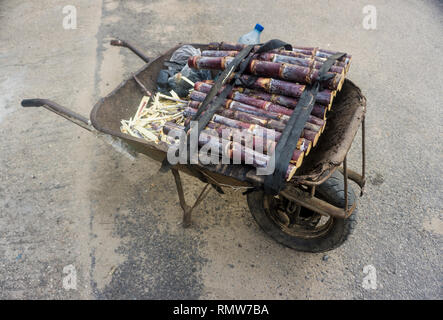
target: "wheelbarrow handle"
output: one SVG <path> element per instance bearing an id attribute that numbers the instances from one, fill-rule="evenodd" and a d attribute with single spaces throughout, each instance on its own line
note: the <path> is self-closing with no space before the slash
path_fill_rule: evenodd
<path id="1" fill-rule="evenodd" d="M 23 107 L 43 107 L 55 113 L 76 124 L 89 131 L 93 131 L 94 129 L 89 119 L 77 113 L 50 100 L 46 99 L 35 99 L 25 99 L 20 102 Z"/>
<path id="2" fill-rule="evenodd" d="M 129 49 L 147 63 L 149 63 L 150 59 L 139 49 L 128 42 L 123 40 L 118 39 L 114 39 L 110 41 L 110 43 L 111 45 L 116 46 L 125 47 Z"/>

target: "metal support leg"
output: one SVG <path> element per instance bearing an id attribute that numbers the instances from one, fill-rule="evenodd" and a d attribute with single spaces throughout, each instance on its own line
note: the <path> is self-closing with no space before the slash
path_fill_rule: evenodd
<path id="1" fill-rule="evenodd" d="M 184 195 L 181 179 L 179 172 L 175 169 L 171 169 L 172 173 L 174 176 L 175 181 L 179 198 L 181 208 L 183 209 L 183 227 L 188 228 L 191 224 L 191 215 L 194 208 L 197 207 L 210 191 L 212 190 L 207 188 L 211 185 L 207 183 L 197 198 L 193 206 L 189 206 L 186 202 Z"/>
<path id="2" fill-rule="evenodd" d="M 366 157 L 365 150 L 365 118 L 363 118 L 362 123 L 362 176 L 361 191 L 360 196 L 362 196 L 364 191 L 365 181 L 366 183 L 365 176 Z"/>
<path id="3" fill-rule="evenodd" d="M 344 184 L 345 202 L 345 211 L 347 214 L 348 206 L 348 181 L 347 164 L 347 157 L 346 155 L 343 162 L 343 166 Z"/>
<path id="4" fill-rule="evenodd" d="M 362 196 L 364 191 L 365 181 L 366 183 L 365 174 L 366 161 L 365 142 L 365 121 L 363 118 L 362 125 L 362 170 L 361 174 L 358 173 L 350 169 L 346 170 L 347 177 L 351 180 L 355 182 L 359 185 L 361 192 L 360 191 L 360 196 Z M 344 173 L 344 168 L 339 168 L 338 169 L 343 175 Z M 345 167 L 345 162 L 343 166 L 344 167 Z"/>

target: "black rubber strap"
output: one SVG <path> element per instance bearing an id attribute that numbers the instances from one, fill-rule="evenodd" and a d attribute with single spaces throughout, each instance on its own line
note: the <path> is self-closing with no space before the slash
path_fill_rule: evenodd
<path id="1" fill-rule="evenodd" d="M 323 82 L 330 79 L 333 75 L 327 73 L 336 60 L 345 55 L 345 53 L 337 53 L 329 57 L 322 66 L 319 71 L 319 79 L 312 85 L 305 88 L 292 114 L 289 119 L 277 144 L 275 150 L 275 169 L 273 174 L 265 177 L 264 186 L 264 191 L 268 194 L 277 195 L 285 185 L 285 178 L 288 166 L 305 125 L 312 111 L 316 98 L 318 92 L 323 90 L 322 85 Z"/>
<path id="2" fill-rule="evenodd" d="M 261 45 L 259 49 L 258 49 L 253 53 L 258 54 L 267 52 L 271 50 L 278 49 L 284 47 L 286 51 L 287 50 L 291 50 L 292 52 L 292 45 L 281 40 L 277 39 L 272 39 Z"/>

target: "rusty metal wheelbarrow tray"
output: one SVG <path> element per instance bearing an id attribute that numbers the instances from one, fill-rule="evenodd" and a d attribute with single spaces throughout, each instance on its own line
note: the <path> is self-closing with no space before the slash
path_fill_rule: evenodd
<path id="1" fill-rule="evenodd" d="M 162 143 L 157 144 L 125 134 L 120 131 L 121 119 L 128 119 L 134 115 L 141 99 L 146 93 L 146 89 L 152 92 L 156 90 L 156 81 L 159 71 L 164 68 L 164 63 L 181 44 L 177 45 L 155 59 L 149 60 L 142 52 L 126 42 L 114 39 L 111 44 L 129 48 L 147 63 L 130 78 L 125 80 L 109 94 L 97 102 L 91 111 L 90 120 L 52 101 L 44 99 L 26 99 L 21 102 L 24 107 L 37 106 L 42 106 L 62 116 L 86 129 L 122 142 L 137 153 L 141 153 L 157 161 L 163 161 L 167 153 L 167 145 Z M 351 80 L 346 80 L 341 91 L 337 94 L 331 110 L 328 114 L 327 125 L 317 145 L 311 152 L 288 184 L 289 186 L 304 185 L 313 188 L 324 181 L 342 164 L 346 165 L 346 156 L 362 121 L 364 126 L 364 119 L 366 108 L 366 100 L 357 86 Z M 177 179 L 178 170 L 198 177 L 202 174 L 207 178 L 207 182 L 221 186 L 244 187 L 260 187 L 264 180 L 264 176 L 257 176 L 253 167 L 246 165 L 228 165 L 224 164 L 212 165 L 195 164 L 191 166 L 178 164 L 172 168 L 179 192 L 180 202 L 185 212 L 194 207 L 188 207 L 184 202 L 181 184 Z M 354 180 L 363 188 L 364 182 L 364 168 L 362 176 L 350 170 L 349 178 Z M 191 44 L 201 49 L 205 49 L 208 45 L 200 44 Z M 345 175 L 347 179 L 347 171 L 345 167 Z M 341 216 L 346 218 L 346 213 Z"/>

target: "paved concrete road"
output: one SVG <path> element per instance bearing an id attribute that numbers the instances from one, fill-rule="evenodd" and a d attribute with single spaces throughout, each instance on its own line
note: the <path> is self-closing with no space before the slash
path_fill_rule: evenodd
<path id="1" fill-rule="evenodd" d="M 268 298 L 272 299 L 339 298 L 369 299 L 380 298 L 442 298 L 442 238 L 443 234 L 442 183 L 442 56 L 443 8 L 438 1 L 272 1 L 133 1 L 73 1 L 77 9 L 77 30 L 66 30 L 62 28 L 64 2 L 52 0 L 23 2 L 2 0 L 0 12 L 0 150 L 0 298 L 80 298 L 91 299 L 114 298 Z M 156 56 L 180 41 L 205 42 L 216 40 L 235 41 L 239 35 L 249 31 L 257 21 L 266 26 L 261 40 L 277 38 L 301 45 L 312 45 L 351 52 L 354 58 L 349 77 L 361 87 L 368 100 L 367 131 L 369 181 L 366 194 L 359 202 L 358 226 L 347 243 L 326 255 L 301 253 L 285 248 L 266 236 L 254 222 L 241 193 L 230 191 L 221 196 L 215 193 L 194 213 L 192 229 L 182 230 L 181 215 L 171 175 L 158 175 L 159 164 L 142 157 L 132 162 L 84 130 L 45 110 L 23 109 L 18 105 L 22 98 L 37 97 L 50 98 L 87 116 L 95 100 L 106 94 L 143 64 L 126 50 L 108 46 L 110 38 L 119 37 L 138 43 L 150 56 Z M 375 5 L 378 17 L 376 30 L 364 30 L 362 8 L 367 4 Z M 377 289 L 368 291 L 362 287 L 365 265 L 376 267 Z M 65 290 L 62 284 L 68 264 L 76 268 L 77 290 Z M 186 176 L 187 198 L 195 198 L 202 184 Z M 350 154 L 350 167 L 358 169 L 360 161 L 358 138 Z"/>

